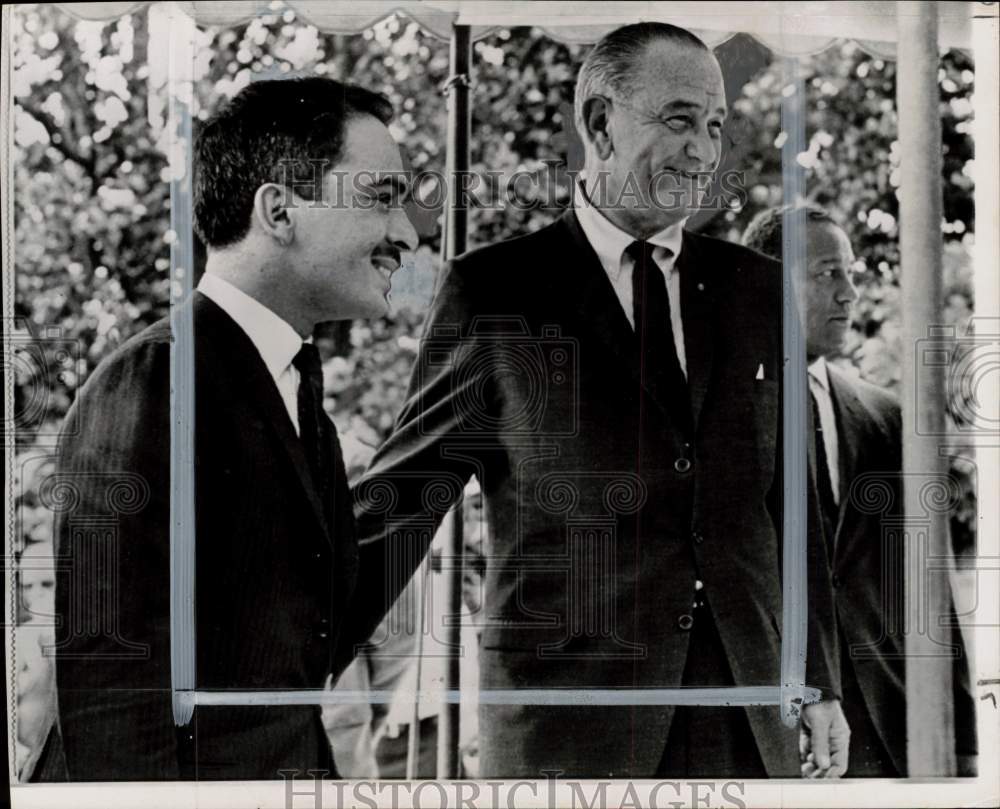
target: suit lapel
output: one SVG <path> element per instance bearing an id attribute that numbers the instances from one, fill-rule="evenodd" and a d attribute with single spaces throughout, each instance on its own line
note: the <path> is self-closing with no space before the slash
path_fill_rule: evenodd
<path id="1" fill-rule="evenodd" d="M 850 494 L 851 485 L 858 472 L 858 448 L 862 442 L 867 421 L 865 409 L 849 384 L 828 364 L 828 377 L 830 382 L 831 396 L 837 425 L 838 443 L 838 468 L 840 477 L 837 534 L 838 539 L 842 528 Z"/>
<path id="2" fill-rule="evenodd" d="M 716 291 L 702 260 L 697 240 L 685 232 L 681 251 L 675 267 L 680 274 L 681 305 L 691 416 L 696 427 L 710 382 L 716 334 L 715 327 Z"/>
<path id="3" fill-rule="evenodd" d="M 687 397 L 669 396 L 670 390 L 660 390 L 653 384 L 643 384 L 637 337 L 626 315 L 604 268 L 585 235 L 573 211 L 569 210 L 558 220 L 566 240 L 573 248 L 562 264 L 572 276 L 568 279 L 552 277 L 557 288 L 550 290 L 556 298 L 565 297 L 565 289 L 576 290 L 571 305 L 573 317 L 586 329 L 594 333 L 598 343 L 609 350 L 610 362 L 617 366 L 624 366 L 634 384 L 641 385 L 651 400 L 664 412 L 672 415 L 678 424 L 688 425 L 691 419 Z"/>
<path id="4" fill-rule="evenodd" d="M 218 356 L 226 359 L 228 373 L 246 392 L 240 399 L 250 403 L 259 410 L 263 420 L 270 428 L 288 460 L 298 483 L 301 487 L 328 541 L 332 544 L 323 509 L 312 478 L 302 444 L 295 430 L 276 385 L 257 349 L 243 330 L 215 303 L 197 291 L 194 295 L 196 342 L 211 345 L 211 350 Z"/>
<path id="5" fill-rule="evenodd" d="M 813 412 L 813 407 L 807 404 L 807 451 L 808 473 L 807 484 L 809 488 L 808 495 L 809 514 L 814 514 L 816 529 L 822 538 L 827 561 L 832 564 L 832 558 L 835 538 L 829 535 L 831 531 L 831 527 L 824 515 L 818 482 L 816 436 L 816 427 Z"/>
<path id="6" fill-rule="evenodd" d="M 571 304 L 573 318 L 596 334 L 601 345 L 608 347 L 614 352 L 616 363 L 624 366 L 632 380 L 638 385 L 641 377 L 637 343 L 635 333 L 625 314 L 604 268 L 585 235 L 574 213 L 569 209 L 559 221 L 571 250 L 563 265 L 573 277 L 567 282 L 553 274 L 554 287 L 552 294 L 557 299 L 566 295 L 566 289 L 575 290 Z"/>

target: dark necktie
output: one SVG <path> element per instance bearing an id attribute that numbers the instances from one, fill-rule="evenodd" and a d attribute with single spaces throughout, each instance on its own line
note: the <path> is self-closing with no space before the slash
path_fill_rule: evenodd
<path id="1" fill-rule="evenodd" d="M 816 398 L 810 390 L 810 396 L 813 414 L 817 486 L 818 487 L 824 534 L 826 538 L 828 551 L 832 556 L 839 510 L 834 499 L 829 470 L 828 458 L 826 452 L 820 414 Z"/>
<path id="2" fill-rule="evenodd" d="M 300 438 L 304 448 L 317 493 L 323 501 L 327 485 L 326 454 L 323 449 L 324 435 L 322 425 L 326 417 L 322 407 L 323 395 L 323 385 L 321 365 L 318 351 L 312 343 L 304 343 L 291 362 L 299 372 L 300 376 L 297 399 L 297 407 Z"/>
<path id="3" fill-rule="evenodd" d="M 640 357 L 644 378 L 653 382 L 655 387 L 664 391 L 684 392 L 686 400 L 686 381 L 678 359 L 671 322 L 670 303 L 663 272 L 653 259 L 654 246 L 647 241 L 634 241 L 626 248 L 626 252 L 634 261 L 632 276 L 633 310 L 635 329 L 639 343 Z"/>

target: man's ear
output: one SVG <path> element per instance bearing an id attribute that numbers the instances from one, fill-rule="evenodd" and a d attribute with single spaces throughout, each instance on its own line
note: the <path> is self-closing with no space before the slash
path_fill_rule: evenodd
<path id="1" fill-rule="evenodd" d="M 289 212 L 289 208 L 294 207 L 291 192 L 282 186 L 272 183 L 266 183 L 258 188 L 254 196 L 253 216 L 256 223 L 263 233 L 273 239 L 282 247 L 288 247 L 294 239 L 295 231 L 295 219 Z"/>
<path id="2" fill-rule="evenodd" d="M 593 145 L 598 157 L 602 160 L 607 160 L 613 152 L 613 145 L 610 127 L 610 119 L 612 103 L 609 98 L 601 95 L 593 95 L 584 100 L 582 114 L 584 129 L 584 138 Z"/>

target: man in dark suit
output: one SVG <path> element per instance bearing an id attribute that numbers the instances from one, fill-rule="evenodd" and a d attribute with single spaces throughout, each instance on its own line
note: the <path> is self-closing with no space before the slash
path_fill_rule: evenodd
<path id="1" fill-rule="evenodd" d="M 335 651 L 357 575 L 357 547 L 343 462 L 335 429 L 322 408 L 322 378 L 311 334 L 319 321 L 383 315 L 401 250 L 415 248 L 415 234 L 397 200 L 405 191 L 399 150 L 386 128 L 392 109 L 384 97 L 324 78 L 252 83 L 206 123 L 196 143 L 195 219 L 208 250 L 206 273 L 193 296 L 179 307 L 175 322 L 193 322 L 193 367 L 175 385 L 171 378 L 171 347 L 185 344 L 166 318 L 124 344 L 95 370 L 67 416 L 54 485 L 72 494 L 59 502 L 56 529 L 59 556 L 69 569 L 57 587 L 57 671 L 59 716 L 69 780 L 280 779 L 280 770 L 336 772 L 317 705 L 199 706 L 189 725 L 176 728 L 171 707 L 171 552 L 173 524 L 182 505 L 171 498 L 171 476 L 194 475 L 196 626 L 173 643 L 194 646 L 197 689 L 263 691 L 317 689 L 347 661 Z M 171 467 L 171 441 L 184 439 L 172 418 L 171 400 L 193 390 L 194 467 Z"/>
<path id="2" fill-rule="evenodd" d="M 828 618 L 838 629 L 843 706 L 851 731 L 849 777 L 902 777 L 907 773 L 904 639 L 901 620 L 904 613 L 904 548 L 894 537 L 892 517 L 898 517 L 902 502 L 901 410 L 897 397 L 840 369 L 826 358 L 840 354 L 857 294 L 851 278 L 855 259 L 848 237 L 825 210 L 812 204 L 796 208 L 771 208 L 757 215 L 743 235 L 743 244 L 768 256 L 781 257 L 784 214 L 799 216 L 805 228 L 806 257 L 804 301 L 811 410 L 809 452 L 811 528 L 822 535 L 827 554 L 836 612 Z M 965 764 L 976 754 L 974 704 L 968 686 L 968 671 L 964 655 L 956 660 L 954 690 L 957 752 Z"/>
<path id="3" fill-rule="evenodd" d="M 772 262 L 748 250 L 682 230 L 701 200 L 697 185 L 718 166 L 725 101 L 721 71 L 711 51 L 687 30 L 648 22 L 612 31 L 587 57 L 578 80 L 575 116 L 586 147 L 586 176 L 573 209 L 539 232 L 467 253 L 448 265 L 427 326 L 408 394 L 395 428 L 355 491 L 363 569 L 395 569 L 400 559 L 420 559 L 440 519 L 472 473 L 481 481 L 493 542 L 487 557 L 485 612 L 480 664 L 482 689 L 498 696 L 480 704 L 480 774 L 484 777 L 542 777 L 548 770 L 567 777 L 798 776 L 797 734 L 783 726 L 776 706 L 714 707 L 645 704 L 629 689 L 776 684 L 780 683 L 780 542 L 773 504 L 781 486 L 778 450 L 781 359 L 780 277 Z M 845 758 L 845 729 L 836 699 L 804 708 L 825 774 L 838 775 Z M 358 612 L 372 613 L 391 605 L 400 583 L 385 578 L 385 588 L 359 592 Z M 541 695 L 519 701 L 517 689 L 549 689 L 555 703 Z M 836 687 L 824 672 L 808 679 L 831 695 Z M 605 689 L 593 702 L 583 691 Z"/>

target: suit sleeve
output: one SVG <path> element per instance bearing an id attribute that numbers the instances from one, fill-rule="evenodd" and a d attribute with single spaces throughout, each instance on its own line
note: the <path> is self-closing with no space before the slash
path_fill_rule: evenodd
<path id="1" fill-rule="evenodd" d="M 360 558 L 360 578 L 337 657 L 341 665 L 352 656 L 357 645 L 367 640 L 397 599 L 427 551 L 433 537 L 445 514 L 458 500 L 467 481 L 476 471 L 473 457 L 485 440 L 492 440 L 469 411 L 470 403 L 487 403 L 492 395 L 488 344 L 473 332 L 473 289 L 454 264 L 449 266 L 429 315 L 404 405 L 391 434 L 376 454 L 368 470 L 353 489 Z"/>
<path id="2" fill-rule="evenodd" d="M 57 630 L 56 662 L 60 723 L 70 781 L 179 779 L 177 737 L 171 711 L 169 567 L 169 343 L 148 341 L 132 345 L 97 372 L 68 415 L 61 440 L 55 483 L 62 495 L 56 508 L 55 537 L 62 573 L 57 584 L 56 599 L 60 625 Z"/>

